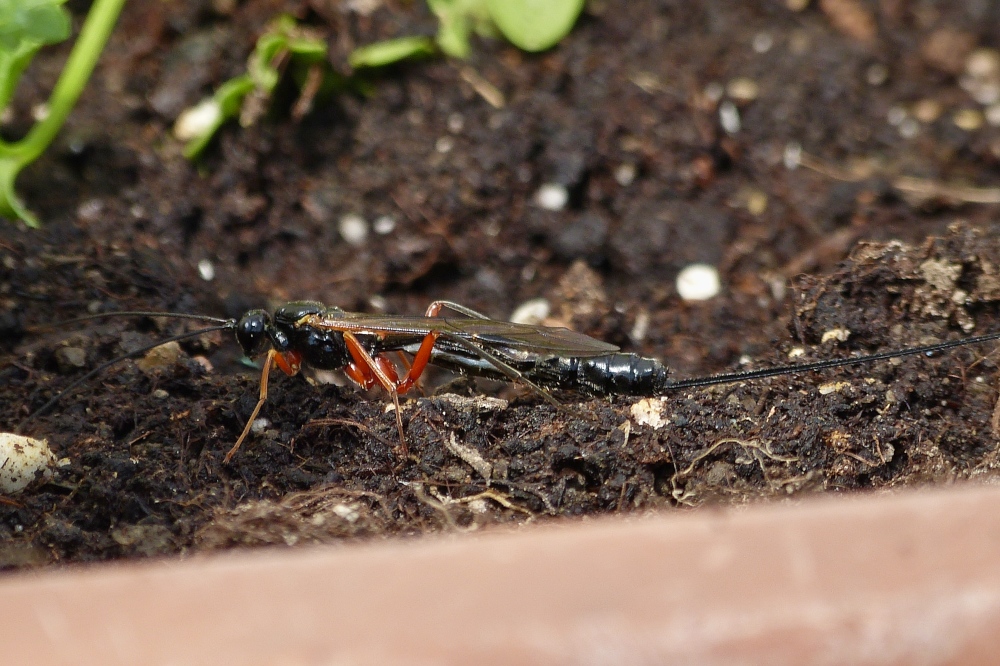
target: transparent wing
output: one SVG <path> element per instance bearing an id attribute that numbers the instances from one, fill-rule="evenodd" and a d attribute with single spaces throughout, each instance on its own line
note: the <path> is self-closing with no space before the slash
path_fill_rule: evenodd
<path id="1" fill-rule="evenodd" d="M 518 324 L 488 319 L 453 317 L 422 317 L 348 313 L 325 314 L 312 321 L 311 325 L 379 336 L 385 349 L 401 348 L 412 344 L 420 338 L 433 331 L 445 332 L 473 342 L 486 348 L 501 347 L 546 355 L 577 357 L 597 356 L 618 351 L 618 347 L 566 328 Z"/>

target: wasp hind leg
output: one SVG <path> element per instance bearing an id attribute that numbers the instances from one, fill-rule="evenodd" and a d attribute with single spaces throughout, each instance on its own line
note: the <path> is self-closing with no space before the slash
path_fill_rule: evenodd
<path id="1" fill-rule="evenodd" d="M 344 332 L 344 338 L 349 352 L 354 360 L 346 369 L 348 376 L 363 388 L 368 389 L 378 383 L 389 393 L 394 405 L 401 450 L 404 456 L 408 454 L 403 427 L 399 395 L 408 391 L 416 384 L 429 362 L 438 333 L 432 332 L 425 336 L 405 376 L 401 380 L 392 362 L 384 355 L 371 356 L 352 333 Z"/>
<path id="2" fill-rule="evenodd" d="M 431 302 L 425 312 L 425 317 L 437 317 L 442 310 L 446 308 L 470 318 L 488 320 L 492 319 L 486 315 L 467 307 L 451 301 L 440 300 Z"/>
<path id="3" fill-rule="evenodd" d="M 406 444 L 403 426 L 397 386 L 400 382 L 394 365 L 385 357 L 381 355 L 373 358 L 364 348 L 355 336 L 349 332 L 344 332 L 344 339 L 349 352 L 354 360 L 344 369 L 349 377 L 364 389 L 369 389 L 377 383 L 390 394 L 393 402 L 400 444 L 400 449 L 403 457 L 408 456 L 408 448 Z"/>

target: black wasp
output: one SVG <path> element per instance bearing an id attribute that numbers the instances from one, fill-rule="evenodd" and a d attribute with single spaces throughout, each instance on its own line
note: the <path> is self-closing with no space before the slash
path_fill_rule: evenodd
<path id="1" fill-rule="evenodd" d="M 247 357 L 265 354 L 258 401 L 239 439 L 224 457 L 227 464 L 242 445 L 267 397 L 269 372 L 274 364 L 290 376 L 298 373 L 303 363 L 318 369 L 341 370 L 363 389 L 379 386 L 389 393 L 394 403 L 400 442 L 405 443 L 398 397 L 414 387 L 429 363 L 470 375 L 522 383 L 548 401 L 559 406 L 550 389 L 565 389 L 592 395 L 655 396 L 673 390 L 726 383 L 866 363 L 900 356 L 938 352 L 946 349 L 1000 339 L 1000 332 L 873 354 L 676 380 L 670 379 L 667 366 L 655 359 L 620 351 L 618 347 L 565 328 L 503 322 L 449 301 L 434 301 L 422 316 L 408 316 L 354 313 L 313 301 L 293 301 L 279 307 L 272 313 L 260 309 L 250 310 L 237 320 L 181 313 L 132 311 L 103 313 L 75 319 L 68 323 L 103 318 L 133 316 L 195 319 L 216 325 L 168 338 L 134 351 L 91 370 L 35 411 L 29 419 L 50 409 L 60 397 L 116 362 L 143 354 L 156 346 L 218 330 L 231 330 Z M 392 355 L 400 355 L 406 370 L 402 375 Z"/>

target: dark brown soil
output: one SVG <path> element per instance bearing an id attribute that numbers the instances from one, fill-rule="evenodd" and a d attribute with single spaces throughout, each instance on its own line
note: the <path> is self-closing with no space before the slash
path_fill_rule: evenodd
<path id="1" fill-rule="evenodd" d="M 1000 244 L 992 206 L 972 203 L 997 176 L 1000 135 L 959 83 L 971 48 L 997 46 L 1000 7 L 990 3 L 823 2 L 796 13 L 780 2 L 593 2 L 572 34 L 552 52 L 529 56 L 501 43 L 479 42 L 469 63 L 430 61 L 392 68 L 374 82 L 370 97 L 339 95 L 296 123 L 281 99 L 276 113 L 251 128 L 227 127 L 198 164 L 187 163 L 169 130 L 178 113 L 242 70 L 257 35 L 280 10 L 292 11 L 327 37 L 336 68 L 356 44 L 436 29 L 422 3 L 391 3 L 364 17 L 333 1 L 223 3 L 130 2 L 97 72 L 55 146 L 19 180 L 20 190 L 46 223 L 42 231 L 0 226 L 1 407 L 6 431 L 85 371 L 65 349 L 83 350 L 86 368 L 191 326 L 186 321 L 105 321 L 40 333 L 28 327 L 98 310 L 135 308 L 236 316 L 249 307 L 313 298 L 351 310 L 420 314 L 431 299 L 450 299 L 503 319 L 528 298 L 547 297 L 555 321 L 666 362 L 681 377 L 790 361 L 872 352 L 1000 329 Z M 12 567 L 475 528 L 563 516 L 663 510 L 764 498 L 930 484 L 996 474 L 997 366 L 986 348 L 672 394 L 649 402 L 559 396 L 580 418 L 517 388 L 483 382 L 403 401 L 408 457 L 399 455 L 395 421 L 383 395 L 278 375 L 263 414 L 271 424 L 251 437 L 229 466 L 221 462 L 255 405 L 258 374 L 240 363 L 236 344 L 216 333 L 182 343 L 182 354 L 143 370 L 130 360 L 108 370 L 24 428 L 49 441 L 61 460 L 52 481 L 0 503 L 0 566 Z M 55 49 L 34 63 L 4 133 L 16 136 L 57 75 L 62 55 Z M 673 286 L 679 268 L 696 261 L 718 265 L 725 291 L 706 303 L 684 303 Z M 395 227 L 353 246 L 341 239 L 339 219 L 392 217 Z M 533 195 L 545 182 L 565 185 L 570 204 L 558 213 L 539 209 Z M 727 97 L 726 84 L 750 78 L 760 91 L 753 101 Z M 477 78 L 500 90 L 506 103 L 495 109 L 468 82 Z M 738 110 L 742 129 L 729 134 L 720 126 L 720 104 Z M 786 168 L 791 142 L 801 145 L 803 168 Z M 200 279 L 197 265 L 207 259 L 215 280 Z M 823 335 L 843 328 L 846 342 Z"/>

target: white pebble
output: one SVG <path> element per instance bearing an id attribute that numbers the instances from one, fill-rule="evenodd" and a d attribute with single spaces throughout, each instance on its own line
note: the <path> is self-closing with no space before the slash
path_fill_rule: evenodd
<path id="1" fill-rule="evenodd" d="M 348 243 L 355 246 L 360 246 L 364 244 L 368 234 L 368 224 L 362 216 L 353 213 L 345 215 L 340 218 L 338 229 L 343 239 Z"/>
<path id="2" fill-rule="evenodd" d="M 717 269 L 713 266 L 706 264 L 691 264 L 680 271 L 676 280 L 676 289 L 681 298 L 687 301 L 706 300 L 718 295 L 721 290 L 721 282 Z"/>
<path id="3" fill-rule="evenodd" d="M 450 152 L 454 148 L 455 142 L 453 138 L 449 136 L 443 136 L 436 141 L 435 146 L 436 152 L 444 154 Z"/>
<path id="4" fill-rule="evenodd" d="M 985 114 L 985 118 L 986 122 L 995 127 L 1000 125 L 1000 104 L 993 104 L 986 109 Z"/>
<path id="5" fill-rule="evenodd" d="M 623 163 L 616 168 L 614 172 L 614 177 L 616 181 L 620 186 L 625 187 L 629 186 L 634 182 L 637 175 L 637 168 L 635 164 L 631 163 Z"/>
<path id="6" fill-rule="evenodd" d="M 824 332 L 821 338 L 821 343 L 825 343 L 832 340 L 843 342 L 846 342 L 849 338 L 851 334 L 851 330 L 844 328 L 833 328 L 835 329 L 830 329 Z"/>
<path id="7" fill-rule="evenodd" d="M 647 398 L 640 400 L 631 406 L 630 412 L 637 425 L 644 426 L 648 426 L 656 430 L 660 429 L 671 423 L 669 417 L 665 416 L 663 412 L 666 404 L 666 398 Z"/>
<path id="8" fill-rule="evenodd" d="M 912 118 L 906 118 L 899 124 L 898 129 L 900 136 L 905 139 L 909 139 L 913 138 L 918 134 L 920 127 L 918 122 Z"/>
<path id="9" fill-rule="evenodd" d="M 755 52 L 761 54 L 768 52 L 774 46 L 774 39 L 769 33 L 761 32 L 755 35 L 752 42 L 752 47 Z"/>
<path id="10" fill-rule="evenodd" d="M 728 82 L 726 89 L 728 95 L 735 101 L 741 103 L 746 103 L 754 101 L 760 95 L 759 85 L 752 79 L 744 77 L 739 77 Z"/>
<path id="11" fill-rule="evenodd" d="M 395 219 L 391 216 L 387 215 L 382 215 L 373 222 L 373 230 L 380 235 L 386 235 L 390 233 L 395 229 L 396 223 Z"/>
<path id="12" fill-rule="evenodd" d="M 786 144 L 783 154 L 783 162 L 786 169 L 791 170 L 797 169 L 801 162 L 802 151 L 802 147 L 800 143 L 793 141 Z"/>
<path id="13" fill-rule="evenodd" d="M 43 122 L 49 115 L 50 111 L 48 105 L 43 103 L 35 104 L 31 109 L 31 113 L 32 119 L 36 122 Z"/>
<path id="14" fill-rule="evenodd" d="M 629 335 L 630 339 L 636 343 L 642 342 L 647 336 L 651 320 L 650 315 L 648 311 L 644 309 L 639 311 Z"/>
<path id="15" fill-rule="evenodd" d="M 197 267 L 200 277 L 205 281 L 212 281 L 216 276 L 214 265 L 209 259 L 203 259 L 198 262 Z"/>
<path id="16" fill-rule="evenodd" d="M 536 193 L 534 199 L 536 204 L 545 210 L 554 211 L 560 211 L 568 204 L 569 195 L 567 188 L 561 184 L 553 183 L 549 183 L 541 186 Z"/>
<path id="17" fill-rule="evenodd" d="M 218 102 L 210 98 L 189 109 L 184 110 L 179 116 L 173 127 L 173 134 L 179 141 L 189 141 L 203 136 L 216 128 L 222 116 L 222 110 Z"/>
<path id="18" fill-rule="evenodd" d="M 52 475 L 50 467 L 55 464 L 56 460 L 46 441 L 22 436 L 10 433 L 0 433 L 0 493 L 8 495 L 18 493 L 38 479 L 49 479 Z"/>
<path id="19" fill-rule="evenodd" d="M 888 80 L 889 74 L 888 68 L 884 65 L 880 63 L 875 63 L 868 67 L 865 74 L 866 80 L 870 86 L 880 86 Z"/>
<path id="20" fill-rule="evenodd" d="M 96 221 L 102 214 L 104 210 L 104 203 L 99 199 L 90 199 L 79 206 L 77 210 L 77 215 L 82 221 L 89 222 Z"/>
<path id="21" fill-rule="evenodd" d="M 722 128 L 729 134 L 737 134 L 741 129 L 741 120 L 739 111 L 733 102 L 726 100 L 719 105 L 719 117 Z"/>
<path id="22" fill-rule="evenodd" d="M 343 504 L 338 504 L 333 507 L 332 511 L 339 517 L 350 523 L 354 523 L 360 518 L 360 514 L 358 510 L 351 506 Z"/>
<path id="23" fill-rule="evenodd" d="M 981 127 L 984 119 L 983 115 L 977 110 L 973 109 L 961 109 L 954 113 L 952 119 L 955 125 L 959 128 L 965 131 L 975 131 Z"/>
<path id="24" fill-rule="evenodd" d="M 725 88 L 720 82 L 709 82 L 704 88 L 703 93 L 707 99 L 714 103 L 718 103 L 725 93 Z"/>
<path id="25" fill-rule="evenodd" d="M 535 298 L 527 301 L 518 306 L 512 314 L 509 320 L 513 323 L 533 325 L 539 324 L 548 317 L 551 311 L 551 307 L 549 301 L 544 298 Z"/>
<path id="26" fill-rule="evenodd" d="M 981 48 L 975 50 L 968 55 L 965 65 L 966 73 L 971 76 L 982 79 L 995 78 L 1000 76 L 1000 52 L 994 49 L 988 48 Z"/>

